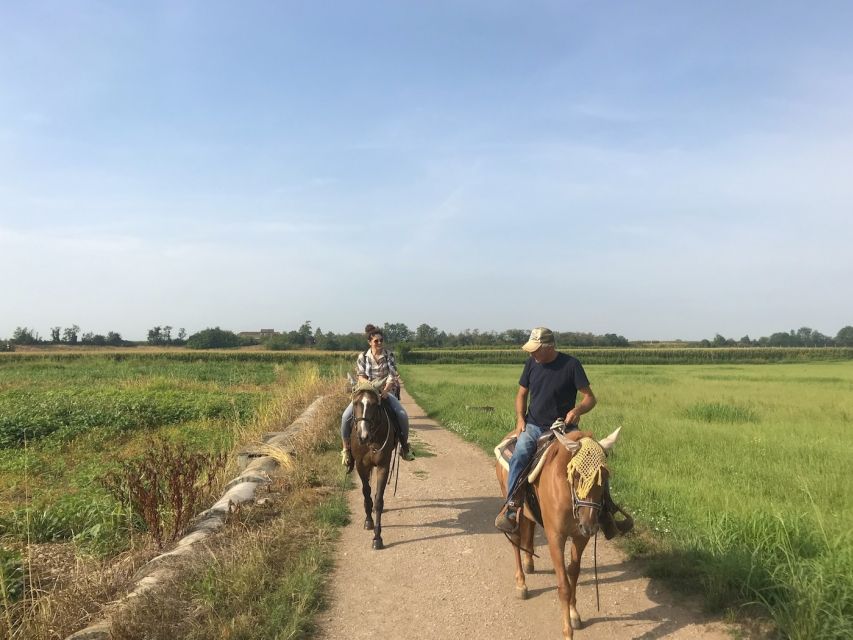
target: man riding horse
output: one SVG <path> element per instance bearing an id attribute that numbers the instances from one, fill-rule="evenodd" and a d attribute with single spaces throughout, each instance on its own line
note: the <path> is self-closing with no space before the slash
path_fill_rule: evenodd
<path id="1" fill-rule="evenodd" d="M 508 534 L 518 530 L 518 514 L 523 502 L 528 466 L 536 451 L 538 440 L 558 421 L 563 421 L 566 432 L 577 430 L 580 416 L 592 410 L 597 402 L 583 367 L 577 359 L 556 350 L 554 334 L 549 328 L 534 328 L 522 349 L 532 355 L 525 364 L 520 380 L 515 405 L 517 422 L 515 431 L 511 435 L 517 436 L 518 440 L 509 465 L 506 502 L 495 521 L 495 526 Z M 616 508 L 609 496 L 609 488 L 605 482 L 604 493 L 604 508 L 599 515 L 599 524 L 607 539 L 616 535 L 617 531 L 613 517 Z M 584 396 L 580 404 L 576 404 L 577 392 Z"/>

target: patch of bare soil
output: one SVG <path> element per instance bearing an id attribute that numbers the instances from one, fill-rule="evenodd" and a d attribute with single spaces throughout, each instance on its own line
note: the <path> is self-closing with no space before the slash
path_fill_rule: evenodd
<path id="1" fill-rule="evenodd" d="M 525 602 L 515 598 L 513 550 L 503 534 L 494 528 L 493 521 L 502 504 L 492 458 L 429 419 L 404 391 L 403 402 L 411 418 L 413 440 L 431 449 L 436 457 L 422 457 L 401 467 L 397 492 L 393 496 L 393 482 L 386 494 L 383 528 L 384 550 L 371 549 L 372 531 L 363 530 L 364 517 L 360 481 L 350 495 L 352 522 L 342 531 L 330 591 L 329 608 L 319 615 L 320 637 L 328 639 L 396 638 L 435 640 L 492 638 L 535 639 L 561 637 L 557 590 L 549 553 L 540 529 L 536 539 L 536 572 L 526 577 L 530 595 Z M 704 617 L 697 607 L 676 598 L 641 574 L 640 568 L 600 535 L 598 541 L 598 570 L 601 611 L 597 611 L 593 566 L 593 543 L 589 544 L 583 558 L 577 600 L 584 627 L 574 633 L 576 640 L 600 638 L 611 640 L 668 638 L 721 640 L 730 638 L 735 628 Z"/>

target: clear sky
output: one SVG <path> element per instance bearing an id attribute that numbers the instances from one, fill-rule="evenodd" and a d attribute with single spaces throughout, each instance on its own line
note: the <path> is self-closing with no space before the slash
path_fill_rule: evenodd
<path id="1" fill-rule="evenodd" d="M 853 2 L 526 1 L 334 2 L 95 2 L 58 0 L 0 4 L 0 338 L 25 325 L 49 338 L 49 327 L 79 325 L 83 332 L 119 331 L 126 339 L 143 339 L 155 324 L 186 328 L 190 333 L 213 325 L 234 330 L 295 329 L 306 319 L 325 331 L 358 331 L 368 322 L 426 323 L 452 332 L 550 326 L 556 330 L 619 334 L 631 339 L 761 336 L 806 325 L 831 336 L 853 319 Z"/>

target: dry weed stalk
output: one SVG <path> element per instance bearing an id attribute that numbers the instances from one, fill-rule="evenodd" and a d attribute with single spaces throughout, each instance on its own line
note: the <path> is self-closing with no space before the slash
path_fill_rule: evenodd
<path id="1" fill-rule="evenodd" d="M 143 519 L 158 548 L 162 549 L 165 542 L 173 542 L 183 533 L 192 518 L 212 493 L 213 486 L 225 464 L 226 456 L 222 453 L 192 453 L 185 444 L 152 441 L 145 454 L 140 457 L 122 462 L 120 470 L 107 473 L 100 482 L 111 494 Z"/>

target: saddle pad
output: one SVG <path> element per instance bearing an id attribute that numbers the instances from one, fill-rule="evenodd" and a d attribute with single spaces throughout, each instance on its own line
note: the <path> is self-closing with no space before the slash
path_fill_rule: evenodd
<path id="1" fill-rule="evenodd" d="M 496 458 L 507 473 L 509 470 L 509 463 L 517 441 L 517 437 L 510 437 L 503 440 L 494 450 Z M 557 440 L 554 440 L 543 449 L 538 451 L 535 455 L 538 456 L 535 465 L 528 475 L 528 482 L 533 483 L 536 479 L 541 471 L 545 458 L 544 452 Z"/>

